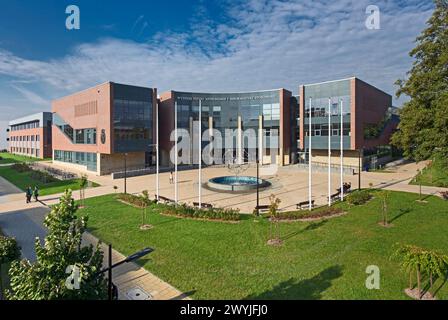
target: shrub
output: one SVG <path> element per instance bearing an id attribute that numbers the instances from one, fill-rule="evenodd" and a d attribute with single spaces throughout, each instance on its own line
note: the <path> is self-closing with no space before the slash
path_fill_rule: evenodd
<path id="1" fill-rule="evenodd" d="M 362 190 L 360 191 L 355 191 L 346 196 L 346 200 L 348 204 L 353 205 L 360 205 L 364 204 L 371 199 L 371 192 L 368 190 Z"/>
<path id="2" fill-rule="evenodd" d="M 448 191 L 444 191 L 446 192 L 440 192 L 441 195 L 444 200 L 448 200 Z"/>
<path id="3" fill-rule="evenodd" d="M 332 207 L 330 208 L 326 208 L 321 210 L 311 211 L 311 212 L 303 210 L 303 211 L 280 212 L 277 213 L 277 218 L 281 220 L 288 220 L 311 219 L 315 219 L 322 218 L 339 214 L 343 213 L 343 210 L 340 208 L 336 208 Z"/>
<path id="4" fill-rule="evenodd" d="M 185 204 L 182 205 L 176 206 L 171 205 L 165 207 L 164 214 L 170 215 L 190 218 L 195 219 L 208 219 L 212 220 L 233 221 L 240 221 L 240 215 L 239 210 L 218 208 L 202 209 L 191 207 Z"/>
<path id="5" fill-rule="evenodd" d="M 33 170 L 27 165 L 23 163 L 16 163 L 11 166 L 11 170 L 12 169 L 20 173 L 29 172 Z"/>
<path id="6" fill-rule="evenodd" d="M 155 202 L 150 200 L 144 196 L 138 196 L 130 194 L 120 194 L 118 195 L 117 196 L 117 200 L 118 199 L 129 204 L 142 208 L 151 204 Z"/>
<path id="7" fill-rule="evenodd" d="M 30 177 L 34 180 L 38 181 L 45 184 L 48 183 L 57 182 L 58 180 L 48 173 L 43 171 L 31 170 L 32 171 L 30 175 Z"/>

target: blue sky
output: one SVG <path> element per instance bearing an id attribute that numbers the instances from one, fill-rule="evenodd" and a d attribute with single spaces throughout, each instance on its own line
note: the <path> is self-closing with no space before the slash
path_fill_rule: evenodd
<path id="1" fill-rule="evenodd" d="M 432 1 L 402 0 L 319 0 L 315 1 L 293 0 L 171 0 L 157 1 L 153 0 L 101 1 L 30 0 L 12 1 L 4 0 L 0 13 L 0 148 L 5 146 L 5 128 L 9 120 L 34 112 L 51 110 L 51 100 L 102 82 L 111 81 L 155 87 L 161 92 L 169 89 L 197 91 L 233 91 L 258 90 L 284 87 L 297 93 L 299 84 L 356 76 L 392 94 L 397 90 L 392 83 L 405 76 L 412 63 L 408 53 L 433 10 Z M 65 28 L 65 8 L 71 4 L 78 5 L 81 11 L 81 30 L 69 31 Z M 369 30 L 365 27 L 366 9 L 369 4 L 376 4 L 381 9 L 381 30 Z"/>

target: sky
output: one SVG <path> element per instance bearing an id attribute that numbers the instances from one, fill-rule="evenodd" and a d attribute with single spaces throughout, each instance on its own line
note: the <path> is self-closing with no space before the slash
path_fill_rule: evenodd
<path id="1" fill-rule="evenodd" d="M 414 61 L 408 53 L 415 45 L 415 39 L 425 27 L 434 7 L 431 0 L 191 0 L 129 0 L 125 1 L 73 0 L 3 0 L 0 12 L 0 148 L 6 148 L 6 128 L 10 120 L 33 113 L 51 110 L 51 101 L 77 91 L 108 81 L 158 88 L 159 93 L 169 90 L 204 92 L 246 91 L 285 88 L 297 95 L 299 85 L 356 76 L 394 96 L 397 88 L 393 85 L 396 80 L 405 78 Z M 66 29 L 66 8 L 70 5 L 77 5 L 80 10 L 80 30 Z M 372 4 L 380 9 L 380 29 L 367 29 L 365 23 L 369 16 L 365 9 Z M 405 99 L 394 99 L 395 106 L 400 106 Z"/>

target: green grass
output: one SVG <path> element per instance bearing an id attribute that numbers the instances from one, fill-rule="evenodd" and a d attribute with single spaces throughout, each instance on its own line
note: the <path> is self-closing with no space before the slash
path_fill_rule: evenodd
<path id="1" fill-rule="evenodd" d="M 411 182 L 412 185 L 420 185 L 420 181 L 423 186 L 443 187 L 448 188 L 448 165 L 445 161 L 435 160 L 434 162 L 421 171 L 421 175 L 417 175 Z"/>
<path id="2" fill-rule="evenodd" d="M 20 173 L 16 171 L 9 167 L 0 167 L 0 176 L 4 178 L 16 186 L 24 192 L 28 186 L 32 187 L 37 186 L 39 187 L 39 192 L 40 196 L 44 196 L 61 193 L 68 189 L 75 191 L 80 189 L 79 186 L 80 179 L 76 179 L 64 181 L 58 181 L 50 183 L 44 184 L 31 178 L 29 172 Z M 92 187 L 96 187 L 100 185 L 97 184 L 92 182 Z"/>
<path id="3" fill-rule="evenodd" d="M 43 161 L 46 159 L 41 159 L 12 154 L 8 153 L 0 153 L 0 164 L 11 164 L 25 162 L 32 162 Z"/>
<path id="4" fill-rule="evenodd" d="M 86 200 L 86 208 L 80 212 L 89 216 L 89 227 L 92 233 L 107 243 L 112 243 L 115 249 L 127 255 L 149 246 L 156 249 L 154 253 L 138 262 L 148 270 L 184 292 L 191 292 L 193 299 L 408 299 L 403 292 L 408 283 L 408 276 L 399 269 L 398 262 L 390 259 L 395 243 L 412 244 L 448 253 L 448 203 L 436 197 L 429 197 L 426 204 L 417 202 L 418 195 L 392 192 L 389 205 L 392 228 L 385 228 L 379 225 L 380 215 L 380 201 L 378 197 L 363 206 L 349 208 L 344 206 L 348 214 L 340 217 L 313 223 L 297 222 L 280 224 L 280 232 L 285 244 L 279 248 L 266 245 L 269 236 L 270 224 L 266 219 L 256 219 L 252 216 L 243 216 L 242 221 L 236 224 L 202 221 L 163 216 L 159 214 L 159 208 L 156 204 L 151 208 L 148 222 L 155 227 L 147 232 L 139 230 L 142 211 L 116 201 L 114 194 Z M 365 288 L 366 268 L 371 265 L 379 266 L 381 273 L 381 290 L 369 290 Z M 437 293 L 438 299 L 448 299 L 448 285 L 444 285 Z M 442 285 L 442 281 L 438 280 L 435 287 Z"/>

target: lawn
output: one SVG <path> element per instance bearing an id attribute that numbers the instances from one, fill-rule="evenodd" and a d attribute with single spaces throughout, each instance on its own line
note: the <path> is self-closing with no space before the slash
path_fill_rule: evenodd
<path id="1" fill-rule="evenodd" d="M 419 185 L 420 183 L 425 186 L 429 186 L 442 187 L 448 188 L 448 165 L 447 160 L 443 161 L 439 159 L 434 160 L 429 166 L 422 170 L 421 175 L 417 175 L 410 183 L 414 185 Z"/>
<path id="2" fill-rule="evenodd" d="M 35 180 L 30 176 L 30 172 L 26 172 L 20 173 L 14 170 L 10 167 L 0 167 L 0 176 L 4 178 L 16 186 L 24 192 L 28 186 L 34 187 L 38 185 L 40 196 L 50 195 L 64 192 L 66 189 L 70 189 L 74 191 L 80 189 L 79 186 L 80 179 L 76 179 L 64 181 L 58 181 L 50 183 L 43 184 L 42 182 Z M 92 187 L 96 187 L 99 185 L 92 182 Z"/>
<path id="3" fill-rule="evenodd" d="M 89 216 L 89 228 L 92 233 L 127 256 L 147 246 L 157 249 L 149 257 L 139 262 L 147 269 L 184 292 L 190 292 L 193 299 L 408 299 L 403 290 L 407 287 L 408 276 L 401 272 L 396 261 L 390 259 L 395 243 L 412 244 L 448 253 L 448 203 L 437 197 L 429 197 L 425 203 L 416 202 L 418 195 L 406 193 L 391 193 L 389 206 L 392 228 L 387 229 L 379 225 L 380 200 L 376 197 L 364 206 L 348 208 L 345 216 L 317 222 L 302 222 L 280 223 L 280 231 L 285 244 L 280 247 L 267 246 L 270 224 L 266 219 L 256 219 L 251 216 L 243 216 L 241 222 L 236 224 L 182 219 L 159 215 L 160 206 L 152 205 L 148 221 L 155 227 L 147 231 L 140 231 L 141 210 L 116 201 L 114 194 L 86 200 L 86 208 L 80 212 Z M 381 290 L 369 290 L 365 288 L 366 268 L 371 265 L 379 266 L 381 273 Z M 438 299 L 448 299 L 448 285 L 444 285 L 437 293 Z M 438 280 L 435 287 L 440 287 L 443 282 Z"/>
<path id="4" fill-rule="evenodd" d="M 8 153 L 0 153 L 0 164 L 11 164 L 23 162 L 31 162 L 44 161 L 41 159 L 35 158 L 18 155 L 16 155 Z"/>

